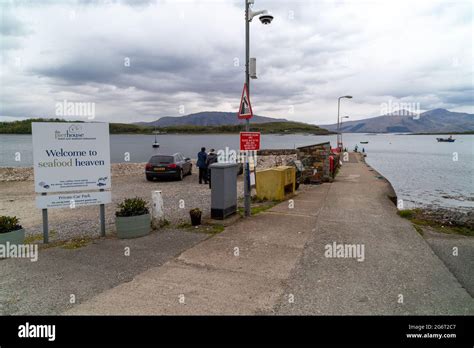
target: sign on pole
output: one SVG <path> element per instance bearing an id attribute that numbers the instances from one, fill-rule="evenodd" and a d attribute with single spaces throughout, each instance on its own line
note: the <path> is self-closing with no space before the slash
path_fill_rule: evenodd
<path id="1" fill-rule="evenodd" d="M 37 208 L 43 209 L 60 208 L 69 208 L 73 209 L 78 207 L 111 203 L 111 191 L 95 192 L 91 192 L 81 192 L 79 193 L 75 192 L 59 194 L 43 195 L 38 196 L 36 200 L 36 204 Z"/>
<path id="2" fill-rule="evenodd" d="M 48 208 L 75 208 L 79 206 L 100 205 L 100 212 L 101 236 L 105 236 L 105 204 L 111 202 L 111 192 L 103 190 L 111 187 L 109 123 L 32 122 L 32 131 L 35 192 L 42 194 L 36 197 L 37 207 L 42 209 L 43 225 L 43 242 L 48 244 Z M 48 195 L 50 193 L 72 191 L 85 191 L 87 190 L 100 190 L 100 192 L 72 192 Z"/>
<path id="3" fill-rule="evenodd" d="M 33 122 L 32 126 L 35 190 L 38 193 L 107 189 L 111 187 L 109 128 L 108 123 L 73 123 Z"/>
<path id="4" fill-rule="evenodd" d="M 260 149 L 260 132 L 240 132 L 240 150 L 243 151 L 255 151 Z"/>
<path id="5" fill-rule="evenodd" d="M 253 114 L 249 97 L 247 85 L 248 84 L 244 84 L 241 100 L 239 108 L 238 117 L 240 119 L 249 119 L 253 117 Z"/>

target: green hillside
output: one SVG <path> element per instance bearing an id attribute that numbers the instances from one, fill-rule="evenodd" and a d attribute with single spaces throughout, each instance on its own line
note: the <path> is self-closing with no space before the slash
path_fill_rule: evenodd
<path id="1" fill-rule="evenodd" d="M 237 133 L 245 130 L 245 125 L 239 125 L 203 126 L 196 126 L 186 125 L 162 127 L 156 127 L 119 123 L 110 123 L 110 134 L 152 134 L 155 130 L 160 133 L 175 134 L 202 134 Z M 251 124 L 250 131 L 259 131 L 265 134 L 282 134 L 305 133 L 321 135 L 329 134 L 333 133 L 313 125 L 296 122 L 272 122 L 268 123 Z M 61 119 L 47 119 L 40 118 L 9 122 L 0 122 L 0 134 L 31 134 L 31 122 L 69 122 Z M 73 121 L 76 122 L 83 122 L 81 121 Z"/>

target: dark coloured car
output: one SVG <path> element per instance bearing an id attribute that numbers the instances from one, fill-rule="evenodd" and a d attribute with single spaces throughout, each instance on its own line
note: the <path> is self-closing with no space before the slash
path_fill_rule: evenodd
<path id="1" fill-rule="evenodd" d="M 156 155 L 152 156 L 146 165 L 145 169 L 146 179 L 150 181 L 160 178 L 172 178 L 182 180 L 185 175 L 192 175 L 192 164 L 190 158 L 186 158 L 180 153 L 176 153 L 173 155 Z"/>
<path id="2" fill-rule="evenodd" d="M 287 163 L 288 166 L 294 166 L 296 169 L 296 180 L 295 187 L 296 191 L 298 189 L 300 184 L 303 180 L 302 179 L 302 175 L 304 170 L 304 166 L 300 160 L 292 160 Z"/>

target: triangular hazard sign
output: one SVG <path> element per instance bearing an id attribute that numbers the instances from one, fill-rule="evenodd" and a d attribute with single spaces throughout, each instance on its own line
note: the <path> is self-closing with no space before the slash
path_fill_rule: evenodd
<path id="1" fill-rule="evenodd" d="M 249 97 L 248 92 L 247 84 L 244 84 L 241 100 L 239 108 L 238 117 L 240 119 L 249 119 L 253 117 L 253 115 Z"/>

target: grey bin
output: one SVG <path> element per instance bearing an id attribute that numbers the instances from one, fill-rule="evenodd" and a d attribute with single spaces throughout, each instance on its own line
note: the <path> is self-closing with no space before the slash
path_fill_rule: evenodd
<path id="1" fill-rule="evenodd" d="M 211 218 L 221 220 L 237 212 L 237 174 L 239 165 L 236 163 L 215 163 L 210 166 L 211 172 Z"/>

